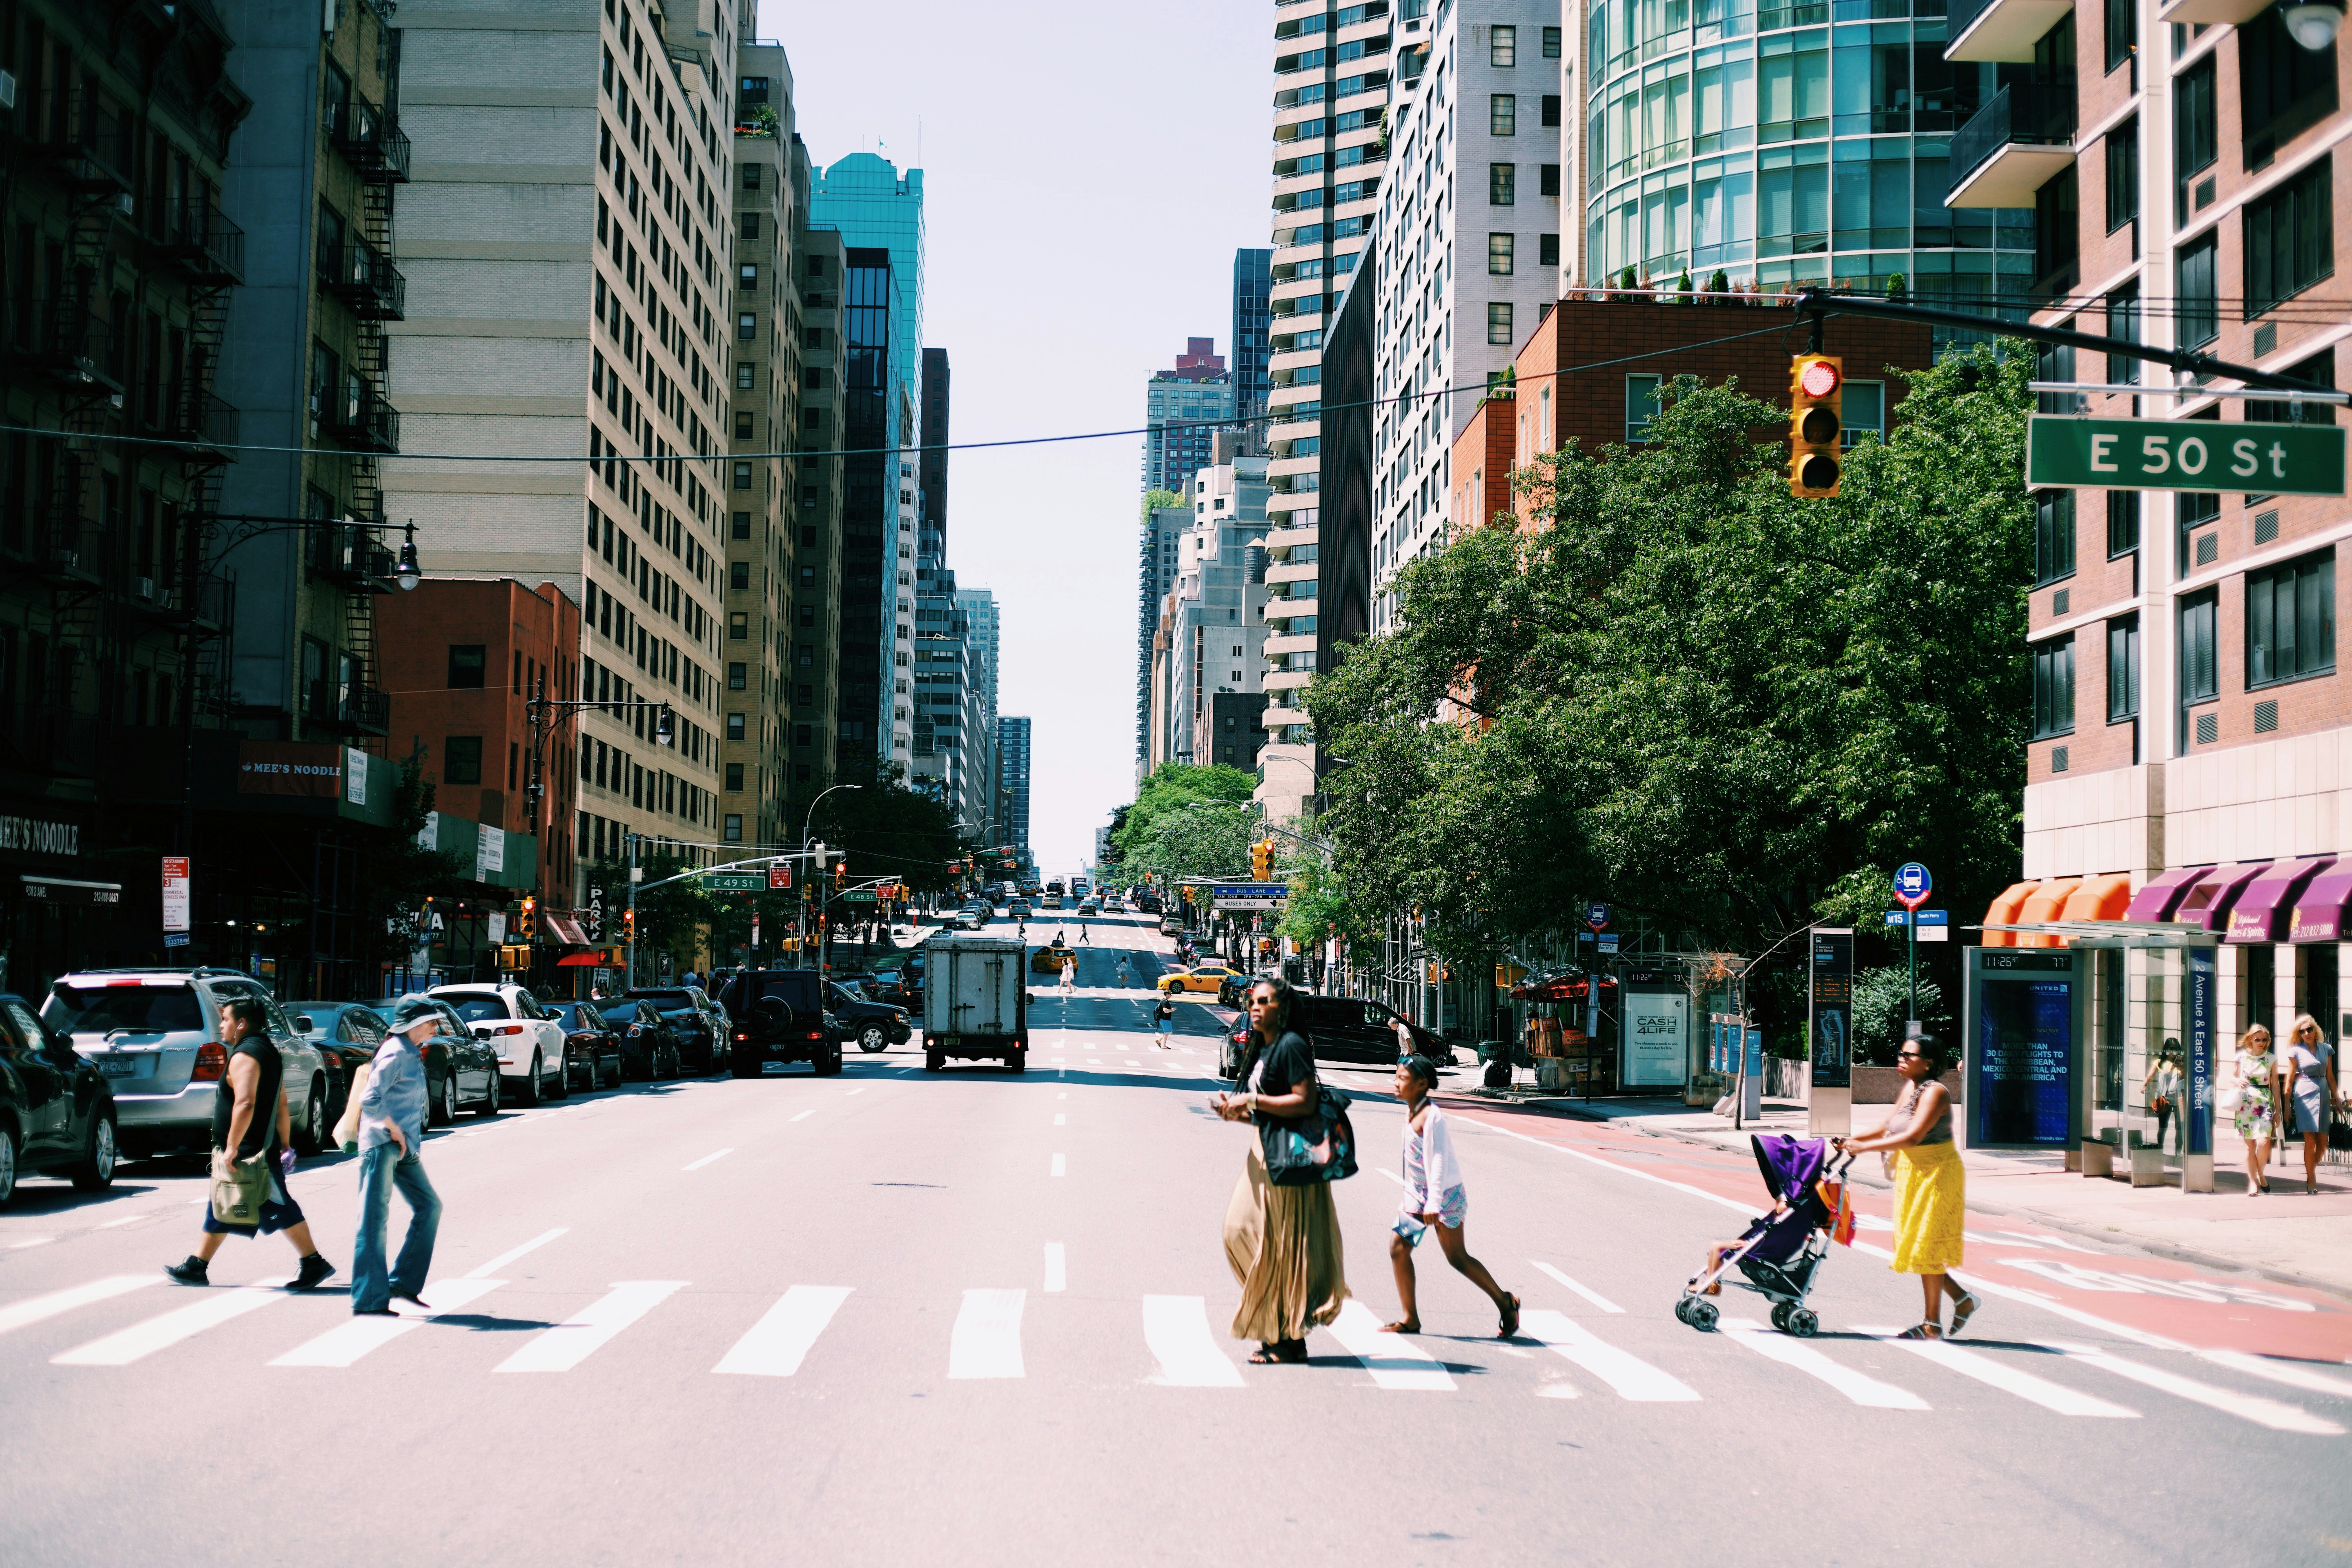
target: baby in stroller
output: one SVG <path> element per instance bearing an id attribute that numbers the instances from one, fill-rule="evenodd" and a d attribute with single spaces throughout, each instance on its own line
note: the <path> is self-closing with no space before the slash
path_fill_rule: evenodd
<path id="1" fill-rule="evenodd" d="M 1719 1312 L 1708 1297 L 1718 1296 L 1726 1275 L 1735 1265 L 1741 1276 L 1731 1282 L 1766 1296 L 1773 1304 L 1769 1317 L 1775 1327 L 1798 1337 L 1810 1337 L 1819 1330 L 1817 1317 L 1804 1303 L 1831 1239 L 1850 1245 L 1853 1231 L 1853 1214 L 1842 1178 L 1851 1157 L 1832 1163 L 1824 1141 L 1760 1133 L 1750 1140 L 1774 1205 L 1756 1218 L 1738 1239 L 1710 1246 L 1706 1268 L 1687 1283 L 1675 1310 L 1679 1321 L 1704 1331 L 1713 1329 Z"/>

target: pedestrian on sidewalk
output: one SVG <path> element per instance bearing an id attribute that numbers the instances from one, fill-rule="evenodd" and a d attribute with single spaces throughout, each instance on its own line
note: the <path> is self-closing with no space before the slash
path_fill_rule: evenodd
<path id="1" fill-rule="evenodd" d="M 1393 1030 L 1398 1045 L 1398 1061 L 1401 1066 L 1417 1055 L 1417 1047 L 1413 1039 L 1410 1025 L 1402 1016 L 1397 1016 L 1393 1024 Z"/>
<path id="2" fill-rule="evenodd" d="M 1171 1048 L 1169 1042 L 1174 1011 L 1172 998 L 1163 992 L 1153 1012 L 1155 1033 L 1155 1047 L 1162 1049 Z"/>
<path id="3" fill-rule="evenodd" d="M 1396 1092 L 1406 1111 L 1401 1159 L 1403 1184 L 1390 1251 L 1402 1308 L 1402 1318 L 1383 1326 L 1383 1332 L 1421 1333 L 1413 1250 L 1433 1226 L 1448 1264 L 1490 1297 L 1499 1314 L 1498 1339 L 1509 1340 L 1518 1332 L 1521 1300 L 1500 1289 L 1484 1265 L 1466 1251 L 1464 1235 L 1467 1199 L 1446 1116 L 1428 1097 L 1434 1085 L 1436 1068 L 1430 1059 L 1415 1053 L 1398 1065 L 1395 1075 Z"/>
<path id="4" fill-rule="evenodd" d="M 2316 1170 L 2325 1149 L 2331 1111 L 2344 1100 L 2336 1090 L 2332 1049 L 2313 1016 L 2305 1013 L 2294 1019 L 2288 1042 L 2278 1051 L 2281 1093 L 2277 1102 L 2292 1130 L 2302 1137 L 2307 1194 L 2317 1194 Z"/>
<path id="5" fill-rule="evenodd" d="M 1942 1047 L 1931 1037 L 1924 1036 L 1904 1041 L 1896 1066 L 1907 1087 L 1886 1122 L 1859 1138 L 1834 1140 L 1838 1147 L 1851 1152 L 1889 1152 L 1895 1184 L 1895 1247 L 1891 1269 L 1921 1276 L 1924 1296 L 1923 1321 L 1898 1336 L 1905 1339 L 1934 1340 L 1962 1331 L 1979 1308 L 1979 1301 L 1949 1276 L 1963 1260 L 1966 1174 L 1951 1136 L 1951 1098 L 1938 1079 L 1948 1065 Z M 1942 1324 L 1941 1301 L 1948 1291 L 1954 1300 L 1949 1331 Z"/>
<path id="6" fill-rule="evenodd" d="M 2183 1080 L 2178 1043 L 2176 1039 L 2167 1038 L 2161 1054 L 2145 1079 L 2143 1088 L 2145 1100 L 2157 1119 L 2157 1146 L 2159 1152 L 2165 1151 L 2168 1125 L 2178 1114 Z"/>
<path id="7" fill-rule="evenodd" d="M 1306 1362 L 1307 1329 L 1333 1321 L 1348 1297 L 1341 1236 L 1329 1184 L 1276 1187 L 1270 1182 L 1259 1142 L 1254 1141 L 1229 1203 L 1223 1231 L 1227 1261 L 1243 1290 L 1232 1330 L 1234 1338 L 1259 1341 L 1253 1364 Z M 1257 1130 L 1317 1115 L 1319 1095 L 1311 1048 L 1288 1025 L 1296 992 L 1286 981 L 1269 975 L 1254 983 L 1248 1001 L 1251 1034 L 1240 1079 L 1248 1086 L 1244 1093 L 1213 1095 L 1211 1107 L 1223 1121 L 1252 1122 Z"/>
<path id="8" fill-rule="evenodd" d="M 390 1302 L 397 1298 L 422 1308 L 421 1290 L 428 1271 L 443 1206 L 420 1159 L 428 1080 L 420 1048 L 439 1025 L 439 1012 L 422 997 L 403 999 L 394 1014 L 393 1029 L 373 1057 L 369 1084 L 361 1102 L 358 1234 L 354 1243 L 352 1304 L 354 1315 L 393 1315 Z M 404 1243 L 388 1274 L 384 1265 L 391 1192 L 396 1186 L 412 1211 Z"/>
<path id="9" fill-rule="evenodd" d="M 2239 1079 L 2234 1126 L 2244 1144 L 2249 1195 L 2260 1195 L 2271 1191 L 2266 1171 L 2276 1127 L 2274 1090 L 2278 1069 L 2268 1030 L 2258 1023 L 2242 1036 L 2238 1044 Z"/>
<path id="10" fill-rule="evenodd" d="M 283 1096 L 283 1058 L 268 1034 L 268 1013 L 263 1002 L 249 997 L 226 1004 L 220 1016 L 220 1031 L 230 1055 L 215 1097 L 211 1142 L 217 1170 L 223 1151 L 230 1162 L 246 1163 L 263 1155 L 268 1165 L 267 1194 L 259 1205 L 257 1225 L 220 1221 L 207 1202 L 195 1253 L 164 1270 L 174 1282 L 194 1287 L 209 1286 L 208 1265 L 227 1235 L 250 1236 L 283 1232 L 298 1252 L 299 1272 L 289 1288 L 310 1291 L 336 1270 L 317 1250 L 304 1215 L 284 1187 L 295 1162 L 290 1146 L 290 1112 Z"/>

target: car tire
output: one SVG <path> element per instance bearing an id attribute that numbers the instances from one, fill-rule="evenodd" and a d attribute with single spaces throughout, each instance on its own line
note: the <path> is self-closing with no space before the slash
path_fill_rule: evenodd
<path id="1" fill-rule="evenodd" d="M 939 1072 L 944 1070 L 945 1059 L 943 1053 L 934 1050 L 925 1052 L 925 1070 L 930 1072 Z"/>
<path id="2" fill-rule="evenodd" d="M 760 1063 L 737 1058 L 731 1065 L 732 1077 L 740 1079 L 755 1078 L 761 1075 Z"/>
<path id="3" fill-rule="evenodd" d="M 317 1155 L 324 1145 L 327 1132 L 325 1088 L 322 1083 L 314 1080 L 304 1104 L 302 1114 L 293 1126 L 293 1143 L 297 1153 L 305 1156 Z"/>
<path id="4" fill-rule="evenodd" d="M 525 1077 L 524 1086 L 519 1100 L 520 1104 L 529 1107 L 535 1107 L 541 1104 L 544 1097 L 542 1093 L 543 1058 L 535 1051 Z"/>
<path id="5" fill-rule="evenodd" d="M 495 1118 L 499 1111 L 502 1089 L 499 1076 L 494 1072 L 489 1076 L 489 1083 L 484 1102 L 476 1109 L 478 1116 L 486 1121 Z M 454 1094 L 453 1090 L 453 1110 L 454 1113 Z"/>
<path id="6" fill-rule="evenodd" d="M 878 1024 L 869 1024 L 863 1028 L 858 1037 L 858 1044 L 860 1050 L 868 1054 L 879 1053 L 887 1049 L 889 1043 L 886 1030 Z"/>
<path id="7" fill-rule="evenodd" d="M 1014 1074 L 1025 1074 L 1025 1049 L 1017 1049 L 1008 1054 L 1006 1060 L 1007 1070 Z"/>
<path id="8" fill-rule="evenodd" d="M 13 1197 L 16 1178 L 16 1148 L 15 1132 L 11 1128 L 0 1124 L 0 1207 L 5 1207 Z"/>
<path id="9" fill-rule="evenodd" d="M 611 1089 L 618 1089 L 624 1081 L 624 1067 L 623 1058 L 615 1055 L 608 1076 L 604 1079 L 604 1087 Z"/>
<path id="10" fill-rule="evenodd" d="M 840 1045 L 836 1042 L 829 1046 L 824 1053 L 814 1058 L 812 1064 L 815 1076 L 829 1077 L 839 1075 L 843 1069 L 843 1057 Z"/>
<path id="11" fill-rule="evenodd" d="M 434 1126 L 448 1126 L 455 1123 L 457 1109 L 454 1066 L 452 1070 L 443 1076 L 438 1101 L 433 1106 L 429 1120 Z"/>
<path id="12" fill-rule="evenodd" d="M 74 1188 L 85 1192 L 104 1191 L 112 1184 L 119 1154 L 113 1120 L 110 1115 L 94 1115 L 85 1142 L 83 1158 L 68 1171 Z"/>
<path id="13" fill-rule="evenodd" d="M 571 1089 L 571 1066 L 568 1053 L 561 1057 L 552 1091 L 549 1098 L 557 1100 L 568 1100 Z"/>

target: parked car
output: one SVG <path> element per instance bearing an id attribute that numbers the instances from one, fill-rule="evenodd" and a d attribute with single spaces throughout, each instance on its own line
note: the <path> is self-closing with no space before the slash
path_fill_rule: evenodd
<path id="1" fill-rule="evenodd" d="M 358 1003 L 313 1001 L 287 1004 L 297 1021 L 310 1020 L 303 1036 L 320 1055 L 327 1078 L 326 1125 L 331 1129 L 339 1121 L 348 1103 L 349 1091 L 358 1068 L 370 1062 L 388 1030 L 388 1020 L 372 1005 Z"/>
<path id="2" fill-rule="evenodd" d="M 824 977 L 812 968 L 747 971 L 731 979 L 722 999 L 732 1023 L 733 1072 L 740 1079 L 778 1072 L 793 1062 L 808 1062 L 817 1076 L 836 1076 L 842 1068 L 842 1025 L 827 1011 Z"/>
<path id="3" fill-rule="evenodd" d="M 878 1053 L 891 1045 L 905 1044 L 912 1037 L 908 1014 L 901 1007 L 864 999 L 843 983 L 833 983 L 827 986 L 827 1010 L 835 1017 L 845 1038 L 855 1039 L 862 1052 Z"/>
<path id="4" fill-rule="evenodd" d="M 259 1000 L 268 1011 L 270 1034 L 283 1058 L 284 1083 L 298 1152 L 316 1152 L 328 1136 L 326 1069 L 299 1017 L 289 1016 L 259 982 L 237 970 L 126 968 L 73 973 L 57 978 L 40 1009 L 39 1020 L 97 1066 L 113 1092 L 119 1147 L 126 1156 L 168 1148 L 209 1147 L 215 1087 L 226 1071 L 227 1050 L 219 1028 L 222 1008 L 236 999 Z"/>
<path id="5" fill-rule="evenodd" d="M 564 1031 L 566 1079 L 573 1086 L 584 1089 L 618 1087 L 623 1080 L 625 1056 L 620 1041 L 595 1005 L 584 1001 L 556 1004 L 551 1008 Z"/>
<path id="6" fill-rule="evenodd" d="M 1383 1003 L 1367 999 L 1299 992 L 1295 994 L 1289 1026 L 1306 1037 L 1318 1058 L 1391 1064 L 1397 1060 L 1398 1045 L 1393 1027 L 1401 1016 Z M 1409 1023 L 1416 1051 L 1441 1067 L 1454 1065 L 1452 1047 L 1436 1032 Z M 1220 1071 L 1229 1079 L 1238 1073 L 1247 1033 L 1247 1021 L 1244 1017 L 1228 1035 Z"/>
<path id="7" fill-rule="evenodd" d="M 652 1003 L 670 1026 L 681 1049 L 683 1068 L 705 1075 L 720 1069 L 728 1056 L 728 1031 L 724 1015 L 699 986 L 656 988 L 639 987 L 624 992 L 623 996 L 645 999 Z"/>
<path id="8" fill-rule="evenodd" d="M 886 969 L 876 972 L 870 978 L 869 991 L 874 1001 L 893 1005 L 904 1005 L 908 984 L 906 970 Z"/>
<path id="9" fill-rule="evenodd" d="M 1157 929 L 1162 937 L 1177 937 L 1182 935 L 1185 930 L 1184 922 L 1180 917 L 1173 914 L 1163 915 Z"/>
<path id="10" fill-rule="evenodd" d="M 657 1008 L 643 998 L 625 998 L 604 1003 L 599 1010 L 607 1028 L 614 1035 L 623 1055 L 623 1076 L 650 1080 L 682 1076 L 682 1052 L 675 1032 Z"/>
<path id="11" fill-rule="evenodd" d="M 415 999 L 434 1008 L 439 1026 L 420 1049 L 426 1075 L 428 1124 L 444 1126 L 453 1123 L 460 1110 L 471 1110 L 486 1119 L 496 1115 L 501 1105 L 501 1076 L 497 1050 L 491 1043 L 479 1037 L 446 999 L 429 994 L 381 1004 L 383 1014 L 395 1016 L 401 1003 Z"/>
<path id="12" fill-rule="evenodd" d="M 20 1174 L 37 1172 L 65 1174 L 79 1191 L 101 1191 L 112 1184 L 118 1150 L 114 1103 L 106 1074 L 79 1053 L 67 1035 L 45 1027 L 21 995 L 0 993 L 0 1207 L 11 1201 Z"/>
<path id="13" fill-rule="evenodd" d="M 1214 995 L 1227 981 L 1238 979 L 1245 981 L 1247 977 L 1222 963 L 1208 962 L 1185 969 L 1175 969 L 1160 974 L 1155 982 L 1156 988 L 1164 994 L 1207 992 Z"/>
<path id="14" fill-rule="evenodd" d="M 527 988 L 512 983 L 442 984 L 426 993 L 447 1002 L 468 1026 L 472 1033 L 493 1046 L 502 1077 L 509 1080 L 521 1105 L 537 1105 L 544 1099 L 563 1099 L 568 1092 L 563 1065 L 563 1038 L 561 1027 Z"/>

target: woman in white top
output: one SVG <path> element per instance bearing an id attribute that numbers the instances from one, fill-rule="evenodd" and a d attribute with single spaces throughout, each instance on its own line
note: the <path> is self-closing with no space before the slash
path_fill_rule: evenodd
<path id="1" fill-rule="evenodd" d="M 2177 1041 L 2168 1038 L 2160 1056 L 2151 1067 L 2143 1083 L 2144 1099 L 2157 1120 L 2157 1146 L 2159 1151 L 2165 1150 L 2168 1127 L 2179 1114 L 2183 1080 Z"/>
<path id="2" fill-rule="evenodd" d="M 2330 1109 L 2345 1101 L 2336 1088 L 2332 1050 L 2313 1016 L 2305 1013 L 2294 1019 L 2287 1040 L 2276 1053 L 2278 1090 L 2273 1099 L 2282 1139 L 2291 1131 L 2302 1135 L 2307 1194 L 2317 1194 L 2316 1170 L 2325 1149 Z"/>
<path id="3" fill-rule="evenodd" d="M 1402 1313 L 1399 1321 L 1383 1325 L 1382 1332 L 1420 1333 L 1413 1248 L 1434 1225 L 1448 1264 L 1488 1295 L 1500 1314 L 1498 1338 L 1510 1339 L 1517 1333 L 1521 1301 L 1500 1289 L 1483 1264 L 1465 1251 L 1463 1230 L 1467 1201 L 1446 1118 L 1427 1097 L 1434 1086 L 1435 1068 L 1428 1058 L 1414 1054 L 1398 1064 L 1395 1089 L 1406 1110 L 1401 1159 L 1403 1186 L 1391 1253 Z"/>

